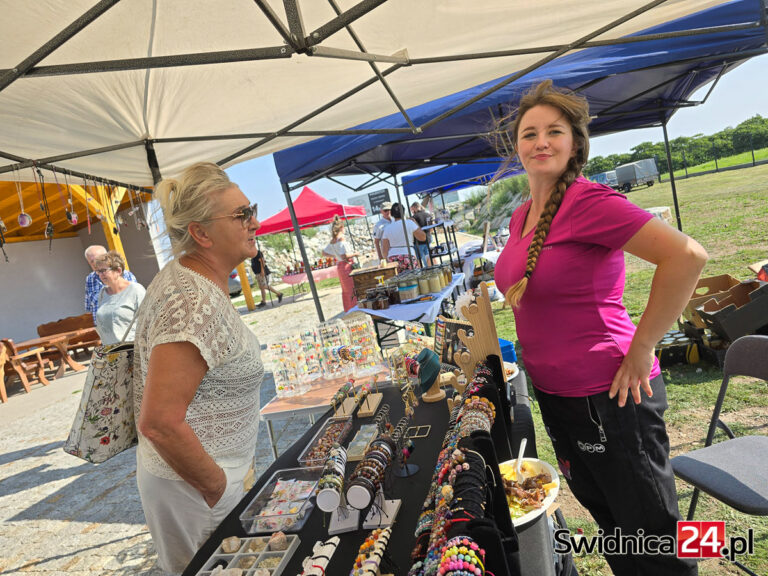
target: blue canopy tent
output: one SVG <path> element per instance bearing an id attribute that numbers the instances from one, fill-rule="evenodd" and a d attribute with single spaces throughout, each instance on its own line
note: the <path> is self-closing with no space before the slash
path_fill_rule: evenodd
<path id="1" fill-rule="evenodd" d="M 419 129 L 413 134 L 364 133 L 406 127 L 403 115 L 393 114 L 355 127 L 352 135 L 328 136 L 275 153 L 274 157 L 277 173 L 288 190 L 323 177 L 356 174 L 369 174 L 371 179 L 359 188 L 379 183 L 386 178 L 429 165 L 437 165 L 497 157 L 498 153 L 487 138 L 497 119 L 513 109 L 526 89 L 546 78 L 552 78 L 556 85 L 572 89 L 588 98 L 593 119 L 589 127 L 593 136 L 631 129 L 662 126 L 667 142 L 666 123 L 678 109 L 704 103 L 687 100 L 692 93 L 713 80 L 712 89 L 722 75 L 753 56 L 766 53 L 765 8 L 760 0 L 736 0 L 640 32 L 611 43 L 587 48 L 478 86 L 408 109 L 408 116 Z M 675 193 L 675 209 L 679 216 Z"/>
<path id="2" fill-rule="evenodd" d="M 402 181 L 404 195 L 444 193 L 472 186 L 487 184 L 498 173 L 502 166 L 504 159 L 496 157 L 458 164 L 420 169 L 403 176 Z M 518 174 L 523 171 L 508 167 L 499 177 L 503 178 Z"/>

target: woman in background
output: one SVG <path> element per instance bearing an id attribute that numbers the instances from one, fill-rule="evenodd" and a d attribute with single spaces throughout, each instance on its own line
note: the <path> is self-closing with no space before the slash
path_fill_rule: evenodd
<path id="1" fill-rule="evenodd" d="M 146 292 L 145 288 L 137 282 L 131 282 L 122 277 L 125 270 L 125 263 L 121 255 L 114 251 L 110 251 L 95 260 L 95 270 L 104 286 L 100 291 L 97 302 L 96 320 L 95 324 L 103 345 L 109 345 L 118 343 L 122 340 L 130 341 L 134 340 L 135 328 L 134 318 Z M 126 336 L 126 330 L 131 326 L 130 332 Z"/>
<path id="2" fill-rule="evenodd" d="M 655 345 L 679 316 L 693 291 L 708 255 L 695 241 L 628 201 L 626 197 L 606 186 L 587 181 L 580 173 L 589 156 L 587 100 L 552 88 L 552 81 L 544 81 L 523 97 L 508 134 L 529 181 L 531 198 L 512 214 L 509 239 L 495 267 L 495 280 L 513 309 L 522 355 L 562 472 L 572 491 L 606 534 L 675 536 L 679 515 L 675 481 L 669 459 L 669 442 L 663 417 L 667 407 L 665 386 L 654 352 Z M 696 562 L 670 555 L 605 555 L 614 575 L 696 575 Z M 622 303 L 625 277 L 624 257 L 625 251 L 656 265 L 648 303 L 636 328 Z"/>
<path id="3" fill-rule="evenodd" d="M 342 291 L 342 299 L 344 311 L 347 312 L 357 304 L 357 299 L 354 289 L 354 282 L 350 275 L 352 268 L 352 263 L 351 259 L 360 255 L 357 253 L 348 253 L 346 245 L 344 241 L 344 227 L 338 215 L 335 215 L 331 227 L 332 237 L 330 243 L 322 250 L 325 257 L 334 257 L 337 261 L 337 269 Z"/>
<path id="4" fill-rule="evenodd" d="M 425 243 L 427 237 L 425 233 L 413 219 L 406 219 L 404 232 L 403 219 L 404 210 L 402 204 L 394 203 L 391 209 L 391 214 L 393 221 L 384 228 L 381 244 L 382 248 L 382 253 L 389 262 L 398 262 L 398 272 L 418 267 L 418 262 L 415 254 L 415 239 Z M 406 244 L 406 233 L 409 237 Z"/>
<path id="5" fill-rule="evenodd" d="M 134 365 L 134 411 L 139 439 L 137 454 L 137 481 L 146 520 L 158 554 L 158 565 L 167 572 L 180 573 L 212 532 L 244 495 L 244 481 L 252 465 L 258 432 L 260 390 L 263 374 L 259 342 L 232 305 L 228 293 L 228 275 L 238 264 L 256 255 L 255 232 L 259 227 L 254 208 L 236 184 L 216 164 L 198 163 L 186 169 L 178 179 L 164 179 L 156 188 L 155 195 L 161 206 L 174 257 L 156 276 L 149 286 L 137 322 Z"/>

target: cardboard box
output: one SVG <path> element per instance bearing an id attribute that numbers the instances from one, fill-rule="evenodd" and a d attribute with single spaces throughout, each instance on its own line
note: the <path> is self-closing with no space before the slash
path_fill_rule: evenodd
<path id="1" fill-rule="evenodd" d="M 697 284 L 693 294 L 683 312 L 683 317 L 690 322 L 697 328 L 705 328 L 706 326 L 704 322 L 698 314 L 697 308 L 712 298 L 716 299 L 722 296 L 731 288 L 739 284 L 739 280 L 729 275 L 723 275 L 701 278 Z"/>
<path id="2" fill-rule="evenodd" d="M 768 284 L 757 281 L 747 281 L 733 287 L 725 294 L 707 301 L 696 309 L 707 328 L 727 342 L 732 342 L 744 335 L 750 334 L 768 327 Z"/>

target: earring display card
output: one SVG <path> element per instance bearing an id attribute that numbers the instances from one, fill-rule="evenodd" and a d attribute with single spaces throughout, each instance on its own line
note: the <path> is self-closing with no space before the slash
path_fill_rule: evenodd
<path id="1" fill-rule="evenodd" d="M 367 449 L 369 444 L 378 434 L 378 428 L 376 424 L 363 424 L 350 442 L 347 451 L 347 461 L 354 461 L 362 459 Z"/>
<path id="2" fill-rule="evenodd" d="M 271 576 L 280 576 L 300 543 L 298 535 L 286 535 L 288 546 L 285 550 L 277 551 L 269 550 L 267 543 L 270 537 L 260 537 L 240 538 L 240 546 L 234 553 L 225 553 L 221 545 L 203 566 L 197 574 L 199 576 L 213 576 L 218 567 L 222 569 L 237 568 L 241 569 L 244 574 L 259 574 L 258 568 L 266 569 Z"/>
<path id="3" fill-rule="evenodd" d="M 468 337 L 474 335 L 474 330 L 470 322 L 446 318 L 439 316 L 436 322 L 435 351 L 439 356 L 442 363 L 457 365 L 454 356 L 461 351 L 467 349 L 458 337 L 458 329 L 465 329 Z"/>

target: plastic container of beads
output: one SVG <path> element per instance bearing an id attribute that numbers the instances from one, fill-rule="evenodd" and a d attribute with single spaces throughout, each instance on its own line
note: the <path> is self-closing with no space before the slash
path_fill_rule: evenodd
<path id="1" fill-rule="evenodd" d="M 354 375 L 358 377 L 362 377 L 371 375 L 379 371 L 383 361 L 375 330 L 374 322 L 370 315 L 362 313 L 353 313 L 343 319 L 347 326 L 350 338 L 350 342 L 352 346 L 358 347 L 359 352 L 355 359 Z"/>
<path id="2" fill-rule="evenodd" d="M 349 332 L 345 323 L 341 320 L 335 320 L 333 321 L 327 321 L 319 324 L 317 330 L 322 342 L 322 360 L 324 375 L 328 378 L 332 378 L 345 377 L 351 373 L 353 366 L 349 362 L 345 362 L 333 351 L 342 346 L 350 346 L 350 341 Z"/>
<path id="3" fill-rule="evenodd" d="M 280 398 L 300 395 L 309 390 L 309 382 L 299 377 L 297 349 L 292 338 L 287 338 L 268 345 L 267 350 L 267 359 L 271 363 L 276 394 Z"/>
<path id="4" fill-rule="evenodd" d="M 288 546 L 285 550 L 277 551 L 269 550 L 267 544 L 269 537 L 250 537 L 240 538 L 240 546 L 237 551 L 230 553 L 224 552 L 221 544 L 198 572 L 196 576 L 209 576 L 218 565 L 224 568 L 241 568 L 244 575 L 260 574 L 256 568 L 261 567 L 267 570 L 271 576 L 280 576 L 298 547 L 300 543 L 299 535 L 287 534 L 286 538 Z"/>
<path id="5" fill-rule="evenodd" d="M 304 330 L 294 336 L 297 348 L 297 362 L 299 378 L 303 383 L 308 385 L 323 376 L 323 365 L 322 358 L 323 346 L 321 336 L 314 330 Z"/>
<path id="6" fill-rule="evenodd" d="M 246 507 L 239 517 L 244 530 L 248 535 L 273 533 L 277 531 L 296 532 L 302 528 L 314 507 L 314 498 L 323 467 L 303 467 L 279 470 L 275 472 Z"/>
<path id="7" fill-rule="evenodd" d="M 302 466 L 314 467 L 323 466 L 330 450 L 334 443 L 341 445 L 346 439 L 350 432 L 352 427 L 352 417 L 341 419 L 329 419 L 318 431 L 298 458 L 298 463 Z"/>

